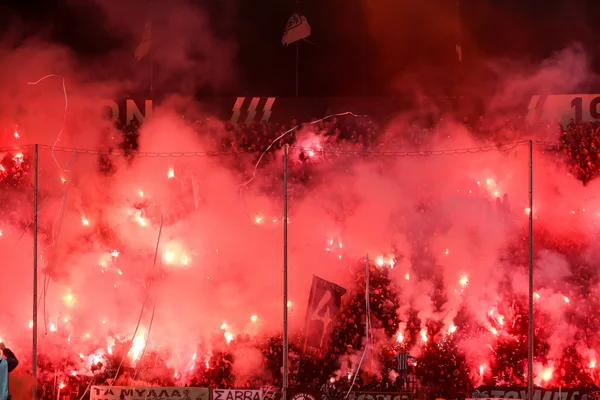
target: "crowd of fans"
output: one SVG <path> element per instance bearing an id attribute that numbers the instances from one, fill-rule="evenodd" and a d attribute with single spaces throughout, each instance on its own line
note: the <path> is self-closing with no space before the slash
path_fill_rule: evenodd
<path id="1" fill-rule="evenodd" d="M 314 178 L 311 165 L 314 156 L 322 162 L 335 155 L 319 151 L 332 145 L 352 151 L 375 150 L 388 147 L 418 149 L 427 146 L 434 123 L 415 122 L 401 134 L 391 138 L 383 135 L 382 126 L 367 118 L 337 117 L 302 126 L 318 139 L 319 145 L 297 150 L 300 154 L 289 166 L 291 195 L 300 195 L 309 188 Z M 324 354 L 315 349 L 302 351 L 302 337 L 296 336 L 290 339 L 290 386 L 319 388 L 331 383 L 328 379 L 340 369 L 342 360 L 361 349 L 365 325 L 365 303 L 364 268 L 362 264 L 354 270 L 355 284 L 350 288 L 336 322 L 335 331 Z M 392 340 L 401 322 L 397 313 L 397 293 L 385 269 L 371 268 L 372 308 L 372 327 L 384 332 L 391 344 L 378 350 L 379 371 L 361 373 L 354 383 L 355 390 L 385 391 L 417 388 L 396 380 L 398 365 L 395 356 L 411 347 L 418 340 L 421 324 L 416 315 L 406 322 L 407 336 L 403 342 Z M 236 346 L 245 346 L 250 342 L 262 351 L 269 376 L 261 376 L 245 383 L 244 387 L 280 386 L 281 382 L 282 337 L 256 338 L 238 337 L 230 345 L 230 351 L 213 352 L 208 362 L 199 362 L 189 382 L 194 386 L 228 388 L 239 385 L 232 373 L 233 354 Z M 256 123 L 236 126 L 226 124 L 226 134 L 215 145 L 218 150 L 239 153 L 237 161 L 241 171 L 248 171 L 248 163 L 254 164 L 265 151 L 264 166 L 274 160 L 278 151 L 286 144 L 305 146 L 298 142 L 297 131 L 289 131 L 299 123 L 293 120 L 289 125 L 273 123 Z M 451 341 L 441 348 L 433 341 L 425 347 L 418 364 L 409 367 L 407 374 L 432 391 L 448 396 L 469 391 L 469 371 L 464 359 Z M 564 153 L 564 162 L 584 185 L 598 174 L 598 135 L 600 128 L 599 123 L 576 123 L 572 120 L 566 127 L 545 124 L 534 129 L 555 130 L 559 140 L 556 149 Z M 505 137 L 513 137 L 526 130 L 522 120 L 491 126 L 481 117 L 474 122 L 464 119 L 463 124 L 476 135 L 489 139 L 497 139 L 501 133 Z M 12 154 L 1 159 L 3 188 L 22 188 L 26 183 L 30 162 Z M 524 373 L 517 370 L 526 352 L 525 339 L 516 349 L 513 343 L 498 347 L 505 362 L 499 362 L 494 373 L 509 380 Z M 117 126 L 123 134 L 121 150 L 132 159 L 138 149 L 138 124 L 132 123 Z M 121 352 L 117 349 L 106 365 L 97 365 L 96 382 L 112 379 L 129 343 L 123 343 Z M 166 373 L 153 375 L 149 371 L 166 369 L 158 357 L 148 356 L 155 363 L 144 367 L 139 376 L 165 386 L 174 385 L 176 377 L 165 379 Z M 422 253 L 415 251 L 413 264 L 426 263 L 432 256 L 427 253 L 426 243 L 419 245 L 428 232 L 408 233 L 415 249 L 424 249 Z M 259 174 L 263 188 L 280 196 L 281 174 Z M 116 384 L 131 384 L 141 367 L 125 366 Z M 526 262 L 522 259 L 526 253 L 519 241 L 506 252 L 515 265 Z M 59 367 L 56 362 L 41 358 L 41 364 L 48 373 L 45 389 L 52 390 L 52 373 Z M 573 246 L 561 239 L 553 241 L 542 232 L 547 247 L 562 248 L 570 255 Z M 350 373 L 336 379 L 336 388 L 347 390 L 354 377 Z M 68 386 L 81 394 L 88 384 L 72 375 Z M 110 158 L 99 157 L 99 170 L 103 173 L 111 173 Z M 526 337 L 526 323 L 513 326 L 514 334 Z M 429 326 L 432 336 L 442 327 Z M 203 123 L 195 123 L 197 130 L 202 131 Z"/>

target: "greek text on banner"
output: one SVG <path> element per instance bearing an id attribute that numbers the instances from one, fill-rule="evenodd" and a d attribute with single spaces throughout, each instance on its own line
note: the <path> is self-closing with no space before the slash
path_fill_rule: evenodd
<path id="1" fill-rule="evenodd" d="M 120 386 L 92 386 L 91 391 L 90 400 L 210 400 L 210 390 L 206 388 L 184 387 L 142 387 Z"/>

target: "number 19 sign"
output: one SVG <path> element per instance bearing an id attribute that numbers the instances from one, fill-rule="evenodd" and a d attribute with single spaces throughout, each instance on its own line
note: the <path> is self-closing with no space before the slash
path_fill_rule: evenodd
<path id="1" fill-rule="evenodd" d="M 572 119 L 578 122 L 600 120 L 600 94 L 574 94 L 570 95 L 534 95 L 529 103 L 527 121 L 534 123 L 544 121 L 550 122 L 559 121 L 563 124 L 567 123 Z"/>

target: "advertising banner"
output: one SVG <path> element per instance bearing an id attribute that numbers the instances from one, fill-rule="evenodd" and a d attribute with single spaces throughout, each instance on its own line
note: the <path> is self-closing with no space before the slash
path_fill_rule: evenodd
<path id="1" fill-rule="evenodd" d="M 533 400 L 587 400 L 591 392 L 590 388 L 563 388 L 549 389 L 535 388 L 533 394 Z M 495 387 L 480 387 L 474 390 L 471 397 L 478 399 L 527 399 L 527 388 Z"/>
<path id="2" fill-rule="evenodd" d="M 90 400 L 210 400 L 210 390 L 206 388 L 184 387 L 142 387 L 120 386 L 91 386 Z"/>

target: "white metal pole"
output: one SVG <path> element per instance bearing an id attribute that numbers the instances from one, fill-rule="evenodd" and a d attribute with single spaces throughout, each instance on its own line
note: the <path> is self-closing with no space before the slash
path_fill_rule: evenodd
<path id="1" fill-rule="evenodd" d="M 533 311 L 534 289 L 533 252 L 533 170 L 533 142 L 531 139 L 529 142 L 529 323 L 528 346 L 528 372 L 527 376 L 528 388 L 528 399 L 532 400 L 533 392 L 533 371 L 534 349 L 534 318 Z"/>
<path id="2" fill-rule="evenodd" d="M 38 200 L 39 178 L 39 145 L 35 144 L 35 164 L 34 187 L 34 197 L 33 236 L 33 312 L 32 319 L 33 323 L 32 330 L 33 339 L 32 352 L 32 371 L 34 383 L 32 396 L 33 400 L 36 400 L 37 396 L 37 342 L 38 326 L 37 322 L 38 310 L 38 268 L 37 264 L 38 260 Z"/>
<path id="3" fill-rule="evenodd" d="M 287 400 L 288 378 L 288 275 L 288 246 L 287 242 L 288 236 L 288 184 L 287 178 L 288 168 L 288 158 L 289 144 L 284 145 L 283 166 L 283 215 L 283 287 L 283 369 L 283 400 Z"/>

